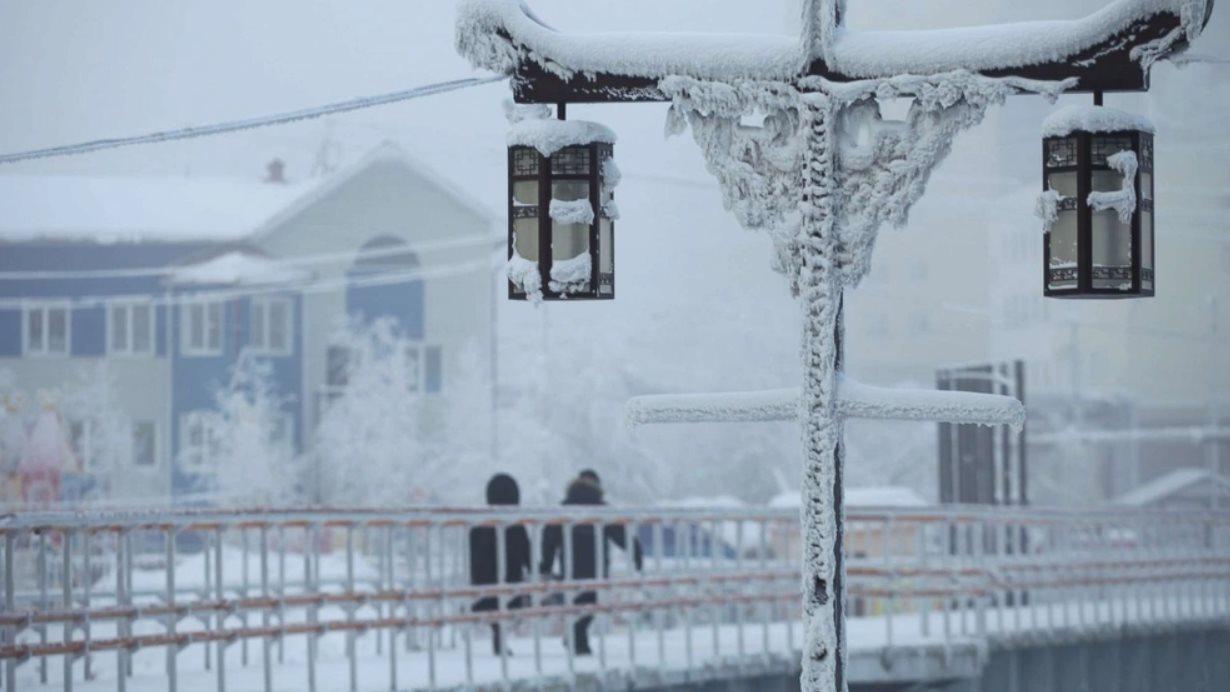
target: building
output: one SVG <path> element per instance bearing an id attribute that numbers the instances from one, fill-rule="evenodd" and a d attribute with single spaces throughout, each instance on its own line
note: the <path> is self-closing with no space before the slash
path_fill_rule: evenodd
<path id="1" fill-rule="evenodd" d="M 264 181 L 185 178 L 117 178 L 66 176 L 0 176 L 0 369 L 11 372 L 10 389 L 24 391 L 29 402 L 37 391 L 64 391 L 89 379 L 87 370 L 103 363 L 115 383 L 111 396 L 132 424 L 131 452 L 109 468 L 89 468 L 90 427 L 69 419 L 74 454 L 84 462 L 96 494 L 118 499 L 191 495 L 210 485 L 210 443 L 206 422 L 217 392 L 241 356 L 267 361 L 285 417 L 273 433 L 296 453 L 306 449 L 327 397 L 345 385 L 344 354 L 331 344 L 331 337 L 350 320 L 392 319 L 402 333 L 416 344 L 417 386 L 428 398 L 445 390 L 464 350 L 480 353 L 494 375 L 494 252 L 499 248 L 491 217 L 482 207 L 388 143 L 326 178 L 289 182 L 280 160 L 271 163 Z"/>
<path id="2" fill-rule="evenodd" d="M 1217 510 L 1230 508 L 1230 479 L 1200 468 L 1187 468 L 1170 472 L 1129 491 L 1115 499 L 1114 504 L 1121 507 L 1178 510 Z"/>
<path id="3" fill-rule="evenodd" d="M 1138 486 L 1180 468 L 1198 467 L 1223 475 L 1230 473 L 1230 403 L 1224 393 L 1230 386 L 1230 349 L 1226 349 L 1230 322 L 1230 245 L 1225 214 L 1230 208 L 1230 179 L 1223 166 L 1199 153 L 1205 144 L 1201 138 L 1169 126 L 1193 110 L 1182 98 L 1156 93 L 1146 97 L 1126 97 L 1107 104 L 1148 115 L 1158 124 L 1157 233 L 1157 295 L 1149 299 L 1106 301 L 1054 300 L 1042 296 L 1042 235 L 1037 221 L 1020 213 L 1003 216 L 994 226 L 988 260 L 996 279 L 987 285 L 993 320 L 988 354 L 991 359 L 1024 359 L 1030 417 L 1028 435 L 1032 501 L 1041 504 L 1083 504 L 1108 501 Z M 1037 124 L 1051 106 L 1031 103 L 1026 109 L 1005 113 L 1000 131 L 1005 168 L 1023 171 L 1017 190 L 999 198 L 1004 209 L 1029 210 L 1041 186 Z"/>

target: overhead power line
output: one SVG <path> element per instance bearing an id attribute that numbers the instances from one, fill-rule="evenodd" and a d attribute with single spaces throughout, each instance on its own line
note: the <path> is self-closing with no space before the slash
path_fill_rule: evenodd
<path id="1" fill-rule="evenodd" d="M 26 160 L 88 153 L 99 150 L 201 137 L 282 124 L 384 105 L 481 85 L 507 79 L 504 74 L 447 81 L 380 95 L 364 97 L 305 109 L 218 123 L 157 132 L 136 136 L 104 139 L 0 155 L 0 164 L 13 163 Z"/>
<path id="2" fill-rule="evenodd" d="M 170 306 L 199 301 L 223 301 L 247 297 L 289 293 L 315 294 L 353 288 L 382 286 L 418 280 L 422 281 L 455 277 L 478 272 L 494 271 L 502 265 L 493 256 L 429 266 L 383 271 L 369 275 L 319 276 L 296 280 L 230 287 L 195 289 L 189 288 L 173 293 L 169 287 L 161 295 L 147 291 L 48 298 L 0 298 L 0 309 L 20 309 L 34 302 L 54 302 L 71 309 L 104 307 L 112 303 L 138 301 L 155 307 Z"/>
<path id="3" fill-rule="evenodd" d="M 476 235 L 456 238 L 447 238 L 401 245 L 328 252 L 265 259 L 271 268 L 292 268 L 399 257 L 411 253 L 420 253 L 488 246 L 494 248 L 504 244 L 507 239 L 502 236 Z M 171 276 L 197 264 L 209 261 L 205 259 L 191 264 L 154 266 L 108 269 L 56 270 L 10 270 L 0 271 L 0 281 L 111 279 L 155 278 Z M 227 243 L 220 243 L 222 255 L 229 251 L 239 251 L 238 247 L 227 247 Z"/>

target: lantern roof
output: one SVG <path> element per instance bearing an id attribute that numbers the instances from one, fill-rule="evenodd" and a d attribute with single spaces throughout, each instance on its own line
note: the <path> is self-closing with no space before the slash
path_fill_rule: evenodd
<path id="1" fill-rule="evenodd" d="M 1141 115 L 1103 106 L 1091 105 L 1069 105 L 1054 111 L 1042 123 L 1042 137 L 1064 137 L 1076 131 L 1099 133 L 1125 131 L 1141 131 L 1153 133 L 1154 127 L 1149 119 Z"/>
<path id="2" fill-rule="evenodd" d="M 794 81 L 807 75 L 842 81 L 964 70 L 990 75 L 1053 80 L 1079 77 L 1075 91 L 1146 89 L 1151 63 L 1185 49 L 1200 33 L 1212 12 L 1213 0 L 1114 0 L 1097 12 L 1080 19 L 1025 22 L 934 30 L 884 31 L 854 31 L 841 26 L 833 0 L 803 0 L 811 19 L 802 36 L 647 32 L 566 33 L 555 30 L 536 16 L 522 0 L 463 0 L 459 10 L 456 39 L 458 50 L 477 66 L 514 76 L 514 94 L 519 102 L 665 101 L 656 80 L 674 75 L 721 81 L 744 79 Z"/>
<path id="3" fill-rule="evenodd" d="M 550 156 L 564 147 L 596 143 L 615 144 L 616 138 L 614 132 L 607 127 L 598 123 L 575 120 L 560 120 L 549 118 L 527 118 L 514 123 L 510 126 L 507 136 L 507 146 L 527 146 L 535 149 L 544 156 Z"/>

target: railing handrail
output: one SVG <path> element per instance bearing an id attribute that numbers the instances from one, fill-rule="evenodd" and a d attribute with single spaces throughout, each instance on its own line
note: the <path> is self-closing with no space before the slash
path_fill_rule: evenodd
<path id="1" fill-rule="evenodd" d="M 266 682 L 272 674 L 271 646 L 295 635 L 307 643 L 307 671 L 314 671 L 315 641 L 324 636 L 346 637 L 351 676 L 356 675 L 355 639 L 368 631 L 396 669 L 394 641 L 425 638 L 428 647 L 417 652 L 435 667 L 447 631 L 454 647 L 463 646 L 467 685 L 473 681 L 471 637 L 494 623 L 530 623 L 536 652 L 543 638 L 542 626 L 596 617 L 608 624 L 595 630 L 600 643 L 618 628 L 627 631 L 628 674 L 637 675 L 635 638 L 656 633 L 659 657 L 665 661 L 665 631 L 685 636 L 686 669 L 699 671 L 717 661 L 747 662 L 745 635 L 760 630 L 759 661 L 798 656 L 794 637 L 800 622 L 801 537 L 798 509 L 787 507 L 552 506 L 507 507 L 420 505 L 389 508 L 305 507 L 271 509 L 199 507 L 22 511 L 0 516 L 4 600 L 0 607 L 0 662 L 8 688 L 23 661 L 34 660 L 46 681 L 49 658 L 62 657 L 66 676 L 77 666 L 89 677 L 91 656 L 113 650 L 118 671 L 130 666 L 132 651 L 165 648 L 168 680 L 176 681 L 178 650 L 195 645 L 220 661 L 231 642 L 259 640 Z M 950 646 L 959 641 L 1007 642 L 1095 622 L 1121 627 L 1180 626 L 1230 614 L 1230 510 L 949 506 L 847 508 L 846 596 L 852 617 L 879 617 L 886 647 L 892 648 L 905 621 L 925 640 Z M 547 527 L 624 525 L 623 554 L 614 560 L 606 540 L 594 540 L 590 557 L 576 557 L 586 532 L 547 532 Z M 525 527 L 528 572 L 511 584 L 504 567 L 513 533 L 500 530 L 474 534 L 475 527 Z M 573 568 L 593 559 L 592 570 L 562 581 L 550 578 L 555 556 Z M 473 570 L 474 550 L 493 551 L 494 572 Z M 703 631 L 712 659 L 693 659 L 692 638 Z M 736 650 L 719 651 L 723 627 L 736 636 Z M 645 546 L 643 565 L 627 540 L 630 536 Z M 786 636 L 771 643 L 770 628 Z"/>
<path id="2" fill-rule="evenodd" d="M 180 530 L 212 528 L 219 526 L 361 526 L 449 524 L 449 518 L 469 525 L 592 523 L 627 523 L 658 519 L 743 521 L 748 522 L 785 520 L 799 517 L 797 508 L 761 507 L 579 506 L 511 507 L 420 505 L 400 507 L 376 508 L 316 506 L 289 508 L 164 508 L 56 510 L 18 510 L 0 516 L 0 536 L 8 532 L 71 529 L 83 529 L 98 532 L 170 527 Z M 1055 521 L 1159 518 L 1169 520 L 1230 522 L 1230 510 L 1108 507 L 1078 508 L 1001 505 L 934 505 L 913 507 L 877 506 L 846 507 L 847 522 L 901 521 L 918 523 L 947 521 L 961 523 L 995 520 L 1026 524 L 1047 523 Z"/>

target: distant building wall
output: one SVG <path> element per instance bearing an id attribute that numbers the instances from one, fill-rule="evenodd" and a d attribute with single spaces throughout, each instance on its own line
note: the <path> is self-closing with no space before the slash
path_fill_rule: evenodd
<path id="1" fill-rule="evenodd" d="M 308 447 L 319 416 L 318 395 L 327 385 L 329 347 L 336 330 L 354 318 L 392 317 L 404 334 L 421 345 L 424 394 L 446 393 L 466 351 L 484 354 L 481 376 L 494 376 L 494 266 L 490 219 L 474 204 L 395 152 L 381 151 L 329 179 L 302 186 L 309 191 L 245 237 L 228 230 L 223 236 L 244 241 L 99 243 L 68 241 L 0 242 L 0 272 L 85 271 L 94 275 L 0 279 L 0 367 L 14 370 L 17 387 L 29 391 L 70 386 L 70 375 L 89 365 L 106 362 L 116 383 L 117 402 L 133 420 L 155 422 L 157 463 L 148 467 L 115 469 L 106 483 L 111 497 L 182 495 L 208 489 L 214 484 L 208 469 L 185 463 L 185 423 L 195 413 L 216 410 L 218 391 L 228 383 L 236 363 L 245 352 L 270 365 L 272 384 L 286 416 L 283 432 L 298 453 Z M 172 285 L 166 271 L 107 277 L 109 271 L 139 268 L 167 269 L 203 261 L 237 247 L 275 259 L 328 255 L 335 259 L 305 264 L 307 286 Z M 253 303 L 270 297 L 287 299 L 292 309 L 289 347 L 276 353 L 254 352 Z M 149 302 L 152 334 L 148 348 L 139 353 L 115 353 L 111 347 L 112 307 L 133 300 Z M 53 354 L 32 354 L 26 347 L 26 311 L 32 306 L 53 304 L 67 308 L 66 347 Z M 217 343 L 205 348 L 184 348 L 188 305 L 212 292 L 223 291 Z M 414 262 L 354 262 L 376 240 L 404 245 Z M 410 274 L 382 280 L 381 274 L 414 270 L 413 264 L 432 271 L 429 279 Z M 257 192 L 280 192 L 267 184 Z M 134 238 L 149 229 L 134 229 Z"/>

